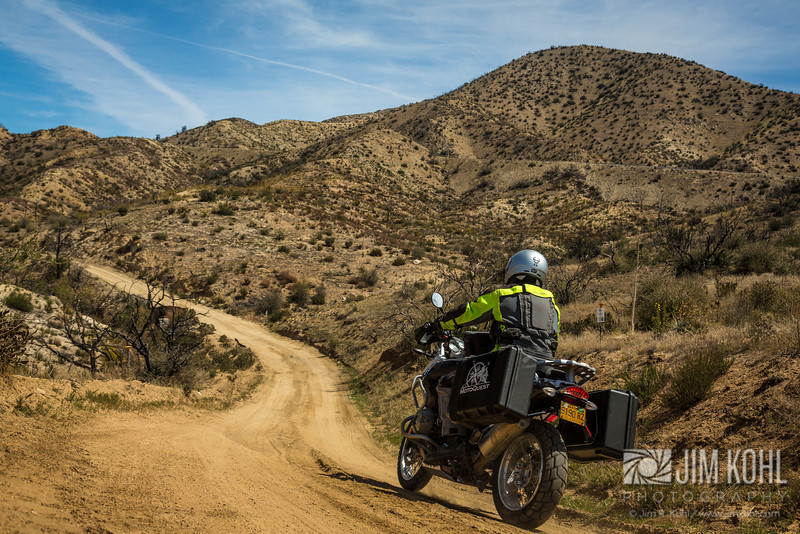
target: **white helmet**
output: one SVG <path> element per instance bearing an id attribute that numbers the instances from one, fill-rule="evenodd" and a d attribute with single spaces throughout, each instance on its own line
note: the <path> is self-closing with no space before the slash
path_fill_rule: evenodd
<path id="1" fill-rule="evenodd" d="M 541 287 L 543 286 L 548 272 L 548 263 L 544 256 L 539 252 L 532 250 L 522 250 L 511 257 L 508 262 L 505 272 L 505 283 L 508 284 L 515 281 L 521 282 L 529 278 L 533 280 L 535 284 Z"/>

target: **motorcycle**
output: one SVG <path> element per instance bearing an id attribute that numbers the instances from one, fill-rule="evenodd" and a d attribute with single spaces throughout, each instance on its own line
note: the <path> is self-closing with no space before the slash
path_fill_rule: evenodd
<path id="1" fill-rule="evenodd" d="M 474 486 L 481 492 L 490 487 L 497 512 L 504 521 L 527 528 L 535 528 L 546 522 L 554 512 L 565 490 L 568 458 L 578 461 L 593 461 L 622 458 L 623 450 L 633 448 L 638 401 L 633 393 L 610 390 L 588 392 L 582 385 L 596 375 L 595 369 L 583 362 L 543 357 L 513 346 L 495 350 L 491 336 L 485 332 L 468 332 L 458 338 L 451 330 L 425 333 L 418 341 L 430 351 L 414 348 L 415 352 L 431 358 L 424 371 L 413 378 L 411 391 L 416 413 L 404 419 L 401 425 L 402 438 L 397 463 L 398 481 L 406 491 L 420 491 L 435 475 L 456 483 Z M 434 292 L 432 302 L 441 312 L 443 297 Z M 452 423 L 443 421 L 439 395 Z"/>

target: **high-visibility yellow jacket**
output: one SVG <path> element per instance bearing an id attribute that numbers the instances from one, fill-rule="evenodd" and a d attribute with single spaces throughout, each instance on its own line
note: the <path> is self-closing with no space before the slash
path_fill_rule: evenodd
<path id="1" fill-rule="evenodd" d="M 477 299 L 445 314 L 441 319 L 440 325 L 442 329 L 448 330 L 481 323 L 491 320 L 492 324 L 490 330 L 498 346 L 511 344 L 546 349 L 553 352 L 557 346 L 560 324 L 560 312 L 551 292 L 532 284 L 519 284 L 508 287 L 504 287 L 482 295 Z"/>

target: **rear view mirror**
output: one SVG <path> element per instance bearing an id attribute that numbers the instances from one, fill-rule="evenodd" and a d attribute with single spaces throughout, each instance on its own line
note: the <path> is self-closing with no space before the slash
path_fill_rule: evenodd
<path id="1" fill-rule="evenodd" d="M 431 298 L 433 305 L 437 308 L 442 309 L 444 304 L 444 302 L 443 298 L 441 294 L 437 292 L 434 292 Z"/>

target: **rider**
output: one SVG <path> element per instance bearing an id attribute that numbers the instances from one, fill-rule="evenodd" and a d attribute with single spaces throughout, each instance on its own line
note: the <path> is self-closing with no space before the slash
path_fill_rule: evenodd
<path id="1" fill-rule="evenodd" d="M 544 256 L 535 250 L 522 250 L 510 258 L 505 270 L 505 287 L 482 295 L 477 299 L 445 314 L 440 318 L 437 326 L 444 330 L 450 330 L 492 320 L 490 331 L 497 348 L 508 345 L 518 345 L 538 355 L 550 358 L 557 349 L 560 318 L 560 313 L 551 292 L 542 288 L 548 272 L 548 265 Z"/>
<path id="2" fill-rule="evenodd" d="M 548 265 L 544 256 L 535 250 L 523 250 L 511 256 L 506 267 L 504 279 L 506 286 L 482 295 L 477 299 L 445 314 L 432 323 L 428 323 L 419 329 L 417 336 L 435 330 L 449 330 L 481 323 L 491 320 L 490 332 L 495 343 L 495 350 L 507 345 L 517 345 L 536 356 L 551 359 L 557 347 L 559 334 L 560 314 L 552 293 L 542 288 L 548 272 Z M 466 429 L 452 422 L 447 413 L 452 377 L 443 376 L 437 387 L 439 398 L 439 410 L 443 428 L 443 437 L 450 435 L 463 435 Z M 452 455 L 445 450 L 433 452 L 431 460 L 438 456 L 447 457 Z"/>

